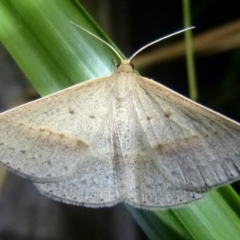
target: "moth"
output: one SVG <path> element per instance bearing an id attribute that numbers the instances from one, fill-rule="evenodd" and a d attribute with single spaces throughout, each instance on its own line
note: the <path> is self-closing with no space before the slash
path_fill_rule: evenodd
<path id="1" fill-rule="evenodd" d="M 0 114 L 0 162 L 9 169 L 24 177 L 31 179 L 42 193 L 52 198 L 66 203 L 91 207 L 100 207 L 111 206 L 123 201 L 137 207 L 148 209 L 164 209 L 186 204 L 201 198 L 210 189 L 230 183 L 240 178 L 240 124 L 226 117 L 188 99 L 160 84 L 147 78 L 136 75 L 130 61 L 135 55 L 128 60 L 122 60 L 115 72 L 111 76 L 96 78 Z"/>

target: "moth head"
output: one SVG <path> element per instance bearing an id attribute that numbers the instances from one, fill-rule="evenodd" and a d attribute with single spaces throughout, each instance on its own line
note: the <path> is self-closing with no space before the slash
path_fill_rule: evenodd
<path id="1" fill-rule="evenodd" d="M 128 60 L 122 60 L 121 63 L 120 62 L 117 66 L 117 70 L 115 71 L 120 72 L 130 72 L 130 73 L 134 72 L 134 65 Z"/>

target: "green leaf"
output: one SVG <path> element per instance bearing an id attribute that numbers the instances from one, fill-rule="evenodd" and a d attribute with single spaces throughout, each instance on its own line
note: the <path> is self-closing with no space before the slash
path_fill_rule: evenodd
<path id="1" fill-rule="evenodd" d="M 131 208 L 128 209 L 142 228 L 146 232 L 150 239 L 198 239 L 210 239 L 208 240 L 217 239 L 223 239 L 221 240 L 230 239 L 239 239 L 240 234 L 239 207 L 239 197 L 233 189 L 229 186 L 228 186 L 218 190 L 213 190 L 207 194 L 203 199 L 191 204 L 186 205 L 185 207 L 164 211 L 157 211 L 153 212 Z"/>
<path id="2" fill-rule="evenodd" d="M 69 22 L 72 21 L 77 23 L 111 43 L 107 37 L 82 7 L 74 1 L 56 0 L 47 2 L 30 0 L 26 1 L 15 0 L 7 1 L 0 1 L 1 14 L 0 18 L 1 22 L 0 30 L 1 40 L 13 57 L 32 83 L 42 96 L 52 93 L 77 83 L 93 78 L 110 74 L 114 71 L 114 67 L 112 57 L 117 58 L 111 50 L 102 46 L 104 45 Z"/>
<path id="3" fill-rule="evenodd" d="M 86 28 L 108 42 L 114 45 L 77 1 L 71 0 L 57 0 L 45 1 L 29 0 L 25 1 L 21 0 L 0 0 L 0 39 L 37 90 L 43 96 L 54 92 L 80 82 L 93 78 L 111 74 L 114 70 L 113 58 L 118 59 L 113 52 L 100 42 L 74 26 L 68 21 L 72 21 Z M 173 210 L 161 211 L 152 211 L 140 210 L 130 206 L 126 205 L 128 209 L 150 239 L 239 239 L 240 233 L 240 223 L 238 214 L 240 205 L 239 197 L 229 186 L 217 191 L 212 191 L 202 200 L 184 207 Z"/>

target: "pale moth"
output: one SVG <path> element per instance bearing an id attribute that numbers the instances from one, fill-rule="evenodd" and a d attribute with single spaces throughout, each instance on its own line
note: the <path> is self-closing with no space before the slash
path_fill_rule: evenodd
<path id="1" fill-rule="evenodd" d="M 137 207 L 148 209 L 164 209 L 182 205 L 202 198 L 209 189 L 230 183 L 240 178 L 240 124 L 226 117 L 188 99 L 154 81 L 136 75 L 130 61 L 141 49 L 128 60 L 121 59 L 121 63 L 111 76 L 97 78 L 74 86 L 59 92 L 13 109 L 0 114 L 0 162 L 9 169 L 27 178 L 31 179 L 42 193 L 54 199 L 67 203 L 92 207 L 100 207 L 111 206 L 123 201 Z"/>

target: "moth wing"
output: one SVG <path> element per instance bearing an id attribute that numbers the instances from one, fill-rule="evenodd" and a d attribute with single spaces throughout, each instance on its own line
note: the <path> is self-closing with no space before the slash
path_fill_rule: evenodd
<path id="1" fill-rule="evenodd" d="M 101 128 L 103 119 L 109 111 L 108 106 L 111 94 L 107 87 L 110 83 L 109 78 L 99 78 L 83 83 L 79 84 L 54 94 L 5 112 L 0 115 L 0 161 L 9 168 L 24 176 L 31 178 L 32 180 L 45 182 L 59 179 L 72 175 L 79 163 L 84 164 L 92 160 L 92 143 L 95 137 L 95 133 Z"/>
<path id="2" fill-rule="evenodd" d="M 125 166 L 122 157 L 121 146 L 116 129 L 116 121 L 114 113 L 114 109 L 110 107 L 111 114 L 105 115 L 101 125 L 96 131 L 94 139 L 91 143 L 92 152 L 86 160 L 78 163 L 70 178 L 66 178 L 59 181 L 48 182 L 44 183 L 35 183 L 40 192 L 54 199 L 73 204 L 91 207 L 98 207 L 111 206 L 123 200 L 125 196 Z M 109 105 L 113 106 L 110 100 Z"/>
<path id="3" fill-rule="evenodd" d="M 150 208 L 166 208 L 187 203 L 202 197 L 204 192 L 211 188 L 232 182 L 240 178 L 240 125 L 236 122 L 229 119 L 186 98 L 163 86 L 155 82 L 145 78 L 137 78 L 137 85 L 135 93 L 134 102 L 139 129 L 143 129 L 139 138 L 142 142 L 143 149 L 131 166 L 133 174 L 132 178 L 140 178 L 132 183 L 132 190 L 128 197 L 128 201 L 135 205 Z"/>

